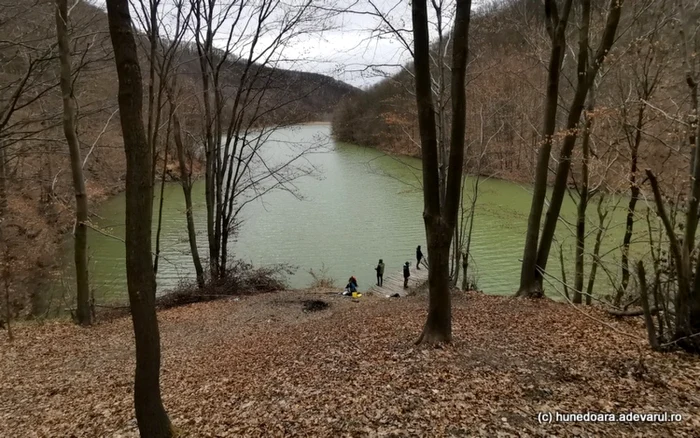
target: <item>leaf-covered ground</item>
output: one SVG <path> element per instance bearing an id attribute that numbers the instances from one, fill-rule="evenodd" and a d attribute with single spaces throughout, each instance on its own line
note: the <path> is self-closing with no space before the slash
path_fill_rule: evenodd
<path id="1" fill-rule="evenodd" d="M 163 344 L 162 390 L 166 407 L 181 436 L 201 437 L 250 436 L 591 436 L 697 436 L 700 429 L 700 360 L 680 353 L 662 355 L 649 352 L 642 340 L 644 331 L 639 323 L 614 321 L 595 309 L 578 310 L 566 304 L 470 294 L 457 296 L 454 303 L 454 345 L 439 349 L 414 346 L 426 313 L 425 298 L 391 299 L 363 297 L 356 303 L 347 298 L 316 292 L 284 292 L 172 309 L 159 314 Z M 0 437 L 136 437 L 132 400 L 133 346 L 130 319 L 122 318 L 86 329 L 63 322 L 17 326 L 15 342 L 0 341 Z M 666 412 L 683 415 L 679 423 L 538 423 L 538 412 L 573 412 L 647 413 Z M 302 300 L 319 298 L 331 304 L 327 309 L 305 312 Z"/>

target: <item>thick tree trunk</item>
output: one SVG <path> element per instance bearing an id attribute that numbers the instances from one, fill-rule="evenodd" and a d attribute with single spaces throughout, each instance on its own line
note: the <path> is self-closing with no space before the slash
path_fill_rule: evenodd
<path id="1" fill-rule="evenodd" d="M 67 0 L 56 0 L 56 10 L 55 14 L 60 64 L 60 85 L 63 103 L 63 129 L 69 151 L 73 183 L 76 201 L 76 214 L 74 232 L 74 260 L 76 272 L 77 305 L 76 316 L 77 322 L 82 325 L 91 325 L 90 297 L 88 271 L 87 229 L 88 211 L 88 203 L 82 167 L 80 147 L 76 130 L 76 111 L 72 88 L 70 44 L 68 33 L 68 15 Z"/>
<path id="2" fill-rule="evenodd" d="M 438 259 L 432 262 L 433 268 L 429 270 L 429 310 L 427 320 L 418 342 L 429 341 L 451 341 L 451 308 L 447 283 L 449 256 L 443 260 L 444 250 L 438 247 L 435 234 L 435 226 L 439 223 L 441 202 L 439 168 L 439 156 L 433 99 L 431 86 L 428 20 L 426 0 L 415 0 L 412 4 L 412 16 L 414 28 L 414 56 L 416 67 L 415 80 L 417 105 L 423 166 L 423 177 L 424 219 L 429 255 Z M 437 275 L 442 275 L 443 279 L 438 279 Z M 436 288 L 444 284 L 440 290 Z M 448 293 L 445 297 L 445 289 Z"/>
<path id="3" fill-rule="evenodd" d="M 423 331 L 416 343 L 430 344 L 443 343 L 452 341 L 451 320 L 451 299 L 449 279 L 449 239 L 445 242 L 447 230 L 438 230 L 437 235 L 431 235 L 428 239 L 428 252 L 431 258 L 431 267 L 429 271 L 429 303 L 428 316 Z"/>
<path id="4" fill-rule="evenodd" d="M 546 17 L 552 45 L 550 55 L 545 103 L 544 124 L 542 143 L 538 152 L 531 206 L 528 220 L 521 271 L 520 286 L 516 295 L 525 297 L 538 298 L 543 296 L 543 291 L 541 279 L 538 274 L 537 257 L 537 249 L 541 220 L 547 188 L 550 155 L 556 126 L 561 68 L 566 46 L 566 29 L 572 0 L 567 0 L 562 18 L 558 16 L 558 12 L 553 7 L 557 3 L 553 0 L 546 0 L 545 5 Z"/>
<path id="5" fill-rule="evenodd" d="M 451 302 L 449 282 L 450 249 L 460 203 L 463 166 L 466 116 L 466 104 L 465 83 L 468 49 L 468 39 L 471 0 L 458 0 L 456 6 L 451 73 L 452 118 L 450 141 L 449 168 L 443 203 L 439 202 L 442 198 L 440 176 L 440 153 L 438 149 L 430 67 L 430 46 L 426 0 L 417 0 L 412 3 L 416 96 L 423 163 L 424 220 L 430 257 L 429 280 L 429 310 L 427 320 L 418 342 L 430 343 L 451 341 Z"/>
<path id="6" fill-rule="evenodd" d="M 594 79 L 605 57 L 613 43 L 621 13 L 622 0 L 610 0 L 609 12 L 603 37 L 599 48 L 593 61 L 592 66 L 588 67 L 588 37 L 590 17 L 590 1 L 583 1 L 584 11 L 582 15 L 582 24 L 580 28 L 579 51 L 579 79 L 575 95 L 570 108 L 566 128 L 567 135 L 565 136 L 560 154 L 555 180 L 549 207 L 547 212 L 538 250 L 537 259 L 537 270 L 534 274 L 538 277 L 546 268 L 549 254 L 553 240 L 567 186 L 572 152 L 576 142 L 577 135 L 576 128 L 579 123 L 580 118 L 589 89 L 592 87 Z"/>
<path id="7" fill-rule="evenodd" d="M 122 132 L 127 164 L 126 187 L 126 260 L 128 292 L 135 338 L 136 358 L 134 397 L 137 423 L 142 437 L 157 438 L 173 436 L 172 426 L 162 403 L 159 383 L 160 361 L 160 338 L 155 306 L 155 278 L 151 253 L 152 211 L 153 204 L 152 152 L 148 145 L 142 117 L 143 93 L 141 77 L 128 0 L 107 0 L 109 27 L 119 82 L 119 103 Z"/>

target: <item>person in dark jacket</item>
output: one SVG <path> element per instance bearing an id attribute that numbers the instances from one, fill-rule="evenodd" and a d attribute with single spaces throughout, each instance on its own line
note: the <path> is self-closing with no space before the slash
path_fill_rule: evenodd
<path id="1" fill-rule="evenodd" d="M 385 266 L 383 261 L 384 260 L 380 259 L 379 260 L 377 267 L 375 268 L 377 276 L 377 286 L 381 287 L 383 284 L 383 275 Z"/>
<path id="2" fill-rule="evenodd" d="M 410 276 L 409 263 L 410 262 L 406 262 L 403 268 L 404 284 L 404 288 L 408 288 L 408 280 Z"/>
<path id="3" fill-rule="evenodd" d="M 420 269 L 420 265 L 421 261 L 423 258 L 423 254 L 421 250 L 421 246 L 419 245 L 416 250 L 417 268 L 418 269 Z"/>
<path id="4" fill-rule="evenodd" d="M 345 289 L 342 295 L 346 296 L 350 296 L 353 292 L 357 292 L 358 287 L 356 278 L 352 275 L 349 279 Z"/>

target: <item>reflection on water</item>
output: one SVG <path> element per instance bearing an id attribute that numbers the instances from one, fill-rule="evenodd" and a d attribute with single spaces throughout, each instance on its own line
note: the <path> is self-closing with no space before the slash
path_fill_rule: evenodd
<path id="1" fill-rule="evenodd" d="M 386 265 L 386 275 L 399 271 L 405 260 L 414 263 L 415 246 L 421 245 L 426 249 L 423 223 L 420 160 L 388 157 L 373 149 L 331 142 L 329 125 L 307 125 L 278 131 L 267 145 L 269 153 L 288 153 L 288 143 L 325 141 L 329 146 L 329 152 L 312 154 L 306 159 L 319 170 L 316 176 L 302 178 L 294 183 L 302 200 L 287 192 L 278 191 L 248 205 L 243 211 L 240 232 L 230 250 L 231 255 L 257 265 L 287 263 L 297 267 L 296 274 L 289 278 L 290 287 L 306 287 L 311 281 L 309 269 L 319 271 L 323 266 L 340 286 L 352 274 L 358 278 L 360 289 L 368 288 L 374 280 L 374 265 L 382 257 Z M 481 182 L 472 246 L 472 267 L 477 271 L 477 285 L 488 294 L 512 294 L 517 287 L 530 197 L 530 188 L 497 179 L 488 179 Z M 126 286 L 123 239 L 124 233 L 124 196 L 120 195 L 102 204 L 98 210 L 96 223 L 105 233 L 90 232 L 91 279 L 97 302 L 113 302 L 126 300 Z M 194 276 L 187 239 L 182 190 L 179 184 L 171 183 L 165 187 L 163 227 L 161 236 L 162 254 L 157 280 L 159 294 Z M 203 181 L 198 181 L 193 189 L 194 206 L 200 252 L 204 260 L 207 248 Z M 566 225 L 559 227 L 558 236 L 567 254 L 573 254 L 574 238 Z M 618 225 L 605 241 L 604 251 L 618 244 L 623 229 Z M 557 252 L 553 251 L 548 269 L 559 278 L 560 271 Z M 575 211 L 572 201 L 567 199 L 563 210 L 565 218 L 573 222 Z M 624 212 L 615 212 L 614 223 L 624 222 Z M 596 220 L 595 203 L 589 208 L 591 222 Z M 70 257 L 66 257 L 66 277 L 71 274 Z M 469 196 L 472 184 L 468 182 L 465 196 Z M 592 248 L 594 236 L 592 232 L 588 239 Z"/>

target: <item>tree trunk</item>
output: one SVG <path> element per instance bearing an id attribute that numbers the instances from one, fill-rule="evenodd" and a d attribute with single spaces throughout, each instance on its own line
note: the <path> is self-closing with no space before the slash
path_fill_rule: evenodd
<path id="1" fill-rule="evenodd" d="M 161 174 L 158 215 L 156 231 L 156 244 L 154 262 L 154 274 L 157 276 L 160 257 L 160 239 L 162 228 L 163 209 L 164 201 L 164 191 L 167 168 L 167 163 L 169 148 L 170 133 L 172 118 L 168 122 L 168 131 L 166 137 L 164 152 L 163 165 Z"/>
<path id="2" fill-rule="evenodd" d="M 76 110 L 73 94 L 71 72 L 71 51 L 68 33 L 68 15 L 67 0 L 56 0 L 56 10 L 55 14 L 60 64 L 60 85 L 63 103 L 63 130 L 68 145 L 76 204 L 76 214 L 74 230 L 74 260 L 76 272 L 77 305 L 76 318 L 77 322 L 82 325 L 91 325 L 89 280 L 88 275 L 87 226 L 88 216 L 88 203 L 83 172 L 80 147 L 76 130 Z"/>
<path id="3" fill-rule="evenodd" d="M 600 194 L 599 197 L 598 205 L 597 209 L 599 221 L 598 229 L 596 236 L 593 253 L 591 267 L 589 275 L 586 293 L 586 305 L 592 305 L 592 297 L 594 284 L 596 277 L 597 269 L 599 261 L 600 248 L 602 243 L 602 240 L 605 229 L 605 220 L 609 212 L 603 212 L 602 207 L 604 199 L 604 195 Z"/>
<path id="4" fill-rule="evenodd" d="M 137 424 L 142 437 L 157 438 L 173 436 L 172 426 L 162 403 L 159 383 L 160 361 L 160 338 L 155 306 L 155 278 L 151 253 L 151 236 L 153 192 L 152 177 L 152 152 L 148 144 L 142 118 L 143 94 L 141 75 L 128 0 L 107 0 L 109 27 L 119 82 L 119 102 L 121 125 L 127 164 L 126 187 L 126 260 L 128 292 L 135 338 L 136 358 L 134 397 Z"/>
<path id="5" fill-rule="evenodd" d="M 473 232 L 473 228 L 476 210 L 476 206 L 479 190 L 480 176 L 478 173 L 474 185 L 474 192 L 470 209 L 471 209 L 469 220 L 469 227 L 467 232 L 466 247 L 463 257 L 463 269 L 464 273 L 463 290 L 466 290 L 466 285 L 470 283 L 467 277 L 468 271 L 468 259 L 471 249 L 471 244 Z M 470 287 L 474 287 L 473 281 Z"/>
<path id="6" fill-rule="evenodd" d="M 588 37 L 590 18 L 590 0 L 583 0 L 582 26 L 580 27 L 578 81 L 576 92 L 570 108 L 566 128 L 566 134 L 560 154 L 555 180 L 550 203 L 546 216 L 537 255 L 537 270 L 534 274 L 537 278 L 546 267 L 567 185 L 571 161 L 572 152 L 576 142 L 577 135 L 576 131 L 588 92 L 601 65 L 613 42 L 621 14 L 622 0 L 610 0 L 609 12 L 603 37 L 591 67 L 588 67 Z"/>
<path id="7" fill-rule="evenodd" d="M 468 252 L 464 252 L 463 254 L 462 252 L 462 266 L 463 274 L 462 285 L 462 289 L 463 291 L 467 291 L 469 287 L 469 283 L 467 275 L 468 271 L 468 259 L 469 255 Z"/>
<path id="8" fill-rule="evenodd" d="M 431 86 L 428 20 L 426 0 L 414 0 L 412 4 L 412 16 L 414 27 L 414 55 L 416 67 L 415 80 L 417 106 L 423 166 L 423 187 L 424 209 L 423 216 L 425 225 L 428 249 L 433 267 L 429 271 L 429 308 L 427 320 L 418 342 L 428 341 L 447 342 L 451 341 L 451 305 L 448 284 L 448 270 L 449 256 L 443 260 L 445 253 L 436 242 L 436 225 L 439 225 L 441 203 L 439 165 L 440 167 L 433 99 Z M 436 277 L 442 274 L 442 278 Z"/>
<path id="9" fill-rule="evenodd" d="M 6 319 L 5 323 L 9 341 L 13 341 L 14 337 L 12 329 L 10 301 L 10 279 L 11 275 L 10 266 L 10 257 L 8 245 L 4 245 L 4 248 L 0 248 L 3 254 L 4 263 L 3 264 L 2 274 L 4 294 L 5 319 Z M 3 237 L 1 229 L 0 232 L 0 242 L 4 244 Z"/>
<path id="10" fill-rule="evenodd" d="M 4 306 L 8 337 L 11 342 L 13 339 L 13 334 L 11 326 L 10 291 L 10 275 L 11 277 L 9 246 L 8 242 L 6 242 L 4 233 L 6 217 L 7 207 L 6 172 L 6 159 L 5 146 L 0 139 L 0 251 L 3 257 L 2 264 L 2 275 L 4 294 Z"/>
<path id="11" fill-rule="evenodd" d="M 674 227 L 666 211 L 663 198 L 661 194 L 657 179 L 651 170 L 647 169 L 646 173 L 652 187 L 657 213 L 663 223 L 666 235 L 669 240 L 670 253 L 676 266 L 677 284 L 677 291 L 675 303 L 675 330 L 674 339 L 680 346 L 689 351 L 694 352 L 700 351 L 697 341 L 693 336 L 700 331 L 700 319 L 694 318 L 693 309 L 694 304 L 693 295 L 697 286 L 691 287 L 692 279 L 692 273 L 690 269 L 690 259 L 685 242 L 680 242 L 675 233 Z M 693 213 L 687 212 L 688 217 Z M 698 281 L 697 275 L 694 282 Z M 697 171 L 699 168 L 694 166 Z M 688 233 L 686 230 L 686 238 Z"/>
<path id="12" fill-rule="evenodd" d="M 199 288 L 204 288 L 204 273 L 197 246 L 196 231 L 194 222 L 192 200 L 192 180 L 191 169 L 187 165 L 184 151 L 185 147 L 182 138 L 182 130 L 179 118 L 172 94 L 172 89 L 167 89 L 170 106 L 173 108 L 173 134 L 179 166 L 180 174 L 180 180 L 185 200 L 186 212 L 186 219 L 189 243 L 196 274 L 197 283 Z"/>
<path id="13" fill-rule="evenodd" d="M 537 253 L 541 219 L 546 195 L 550 156 L 556 124 L 558 104 L 561 67 L 566 46 L 566 29 L 572 0 L 568 0 L 564 8 L 563 17 L 559 17 L 555 7 L 552 11 L 552 6 L 557 4 L 552 0 L 547 0 L 545 4 L 546 17 L 552 45 L 550 55 L 545 103 L 544 127 L 542 143 L 538 152 L 531 206 L 528 220 L 521 271 L 520 286 L 516 295 L 525 297 L 538 298 L 543 296 L 543 292 L 541 280 L 538 275 Z M 557 14 L 556 19 L 552 14 Z"/>
<path id="14" fill-rule="evenodd" d="M 204 44 L 197 37 L 197 46 L 202 84 L 202 101 L 204 108 L 203 126 L 205 138 L 205 195 L 207 215 L 207 234 L 209 249 L 209 267 L 211 280 L 216 281 L 219 277 L 218 261 L 219 255 L 218 237 L 215 232 L 215 221 L 217 221 L 215 214 L 215 179 L 216 175 L 215 156 L 215 146 L 219 140 L 214 138 L 213 128 L 214 124 L 214 116 L 212 112 L 212 91 L 210 71 L 207 60 L 212 58 L 210 53 L 213 38 L 212 27 L 205 22 L 204 26 L 206 33 Z M 202 31 L 202 20 L 206 20 L 208 16 L 206 12 L 202 10 L 200 1 L 193 1 L 197 33 Z"/>
<path id="15" fill-rule="evenodd" d="M 443 203 L 439 202 L 442 198 L 440 178 L 440 153 L 438 149 L 430 67 L 430 46 L 426 0 L 417 0 L 412 3 L 416 97 L 423 163 L 423 176 L 424 220 L 429 253 L 431 258 L 429 272 L 429 306 L 428 317 L 418 343 L 435 343 L 451 341 L 451 300 L 449 282 L 450 249 L 460 203 L 464 152 L 466 113 L 465 81 L 468 50 L 468 39 L 471 0 L 458 0 L 456 6 L 451 73 L 452 120 L 450 140 L 449 169 Z"/>
<path id="16" fill-rule="evenodd" d="M 588 189 L 586 186 L 581 193 L 577 210 L 576 242 L 575 261 L 575 272 L 573 298 L 573 304 L 582 304 L 582 294 L 584 279 L 584 261 L 585 239 L 585 226 Z"/>
<path id="17" fill-rule="evenodd" d="M 699 220 L 700 196 L 700 156 L 697 152 L 700 148 L 700 123 L 696 121 L 694 128 L 694 136 L 695 142 L 693 149 L 693 155 L 690 194 L 688 202 L 682 253 L 683 261 L 688 264 L 686 268 L 688 284 L 687 294 L 684 298 L 685 302 L 676 311 L 677 316 L 682 315 L 682 327 L 677 325 L 676 338 L 685 349 L 696 352 L 700 351 L 700 339 L 697 335 L 700 331 L 700 256 L 693 267 L 692 256 L 695 249 L 695 238 Z M 693 113 L 697 116 L 698 108 L 698 83 L 694 80 L 689 82 L 693 106 Z"/>
<path id="18" fill-rule="evenodd" d="M 455 228 L 452 247 L 452 251 L 450 265 L 450 269 L 451 287 L 456 288 L 458 283 L 460 274 L 459 262 L 461 251 L 460 252 L 459 237 L 459 224 L 455 224 Z"/>
<path id="19" fill-rule="evenodd" d="M 640 295 L 642 304 L 645 323 L 649 344 L 653 350 L 658 351 L 659 347 L 656 331 L 648 299 L 648 291 L 644 267 L 642 260 L 638 261 L 637 269 L 640 286 Z"/>
<path id="20" fill-rule="evenodd" d="M 592 127 L 592 116 L 594 108 L 594 88 L 592 87 L 590 92 L 588 105 L 584 119 L 584 128 L 582 140 L 582 161 L 581 165 L 582 183 L 577 211 L 576 243 L 574 293 L 573 301 L 576 305 L 582 303 L 582 295 L 584 280 L 584 262 L 586 227 L 586 213 L 590 194 L 589 189 L 590 132 Z"/>
<path id="21" fill-rule="evenodd" d="M 564 290 L 564 294 L 568 301 L 570 299 L 569 288 L 567 280 L 565 266 L 564 257 L 563 244 L 560 244 L 559 249 L 560 262 L 561 272 L 561 278 Z"/>
<path id="22" fill-rule="evenodd" d="M 637 183 L 638 150 L 641 143 L 641 133 L 643 121 L 645 104 L 641 103 L 639 109 L 635 128 L 634 141 L 631 148 L 630 167 L 630 172 L 628 178 L 630 190 L 630 197 L 627 209 L 625 233 L 623 237 L 621 260 L 621 271 L 622 275 L 620 288 L 617 293 L 614 300 L 614 305 L 619 306 L 629 284 L 630 275 L 629 262 L 629 251 L 633 232 L 635 212 L 640 193 L 640 189 Z"/>
<path id="23" fill-rule="evenodd" d="M 451 320 L 451 300 L 449 278 L 449 239 L 445 242 L 445 236 L 449 231 L 439 229 L 437 233 L 429 233 L 428 238 L 428 252 L 431 258 L 431 267 L 429 271 L 429 306 L 427 319 L 422 333 L 416 343 L 436 344 L 452 341 Z"/>

